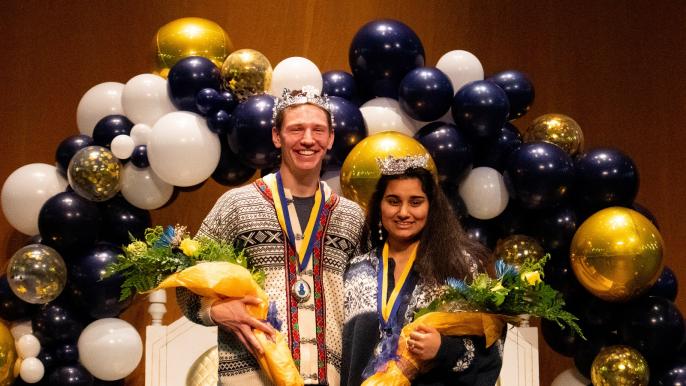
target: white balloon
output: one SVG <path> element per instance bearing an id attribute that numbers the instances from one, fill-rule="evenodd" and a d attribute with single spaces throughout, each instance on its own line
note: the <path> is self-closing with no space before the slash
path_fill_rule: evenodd
<path id="1" fill-rule="evenodd" d="M 503 176 L 495 169 L 488 167 L 478 167 L 471 170 L 459 186 L 459 193 L 464 202 L 468 212 L 472 217 L 483 220 L 491 219 L 503 212 L 507 205 L 509 198 Z"/>
<path id="2" fill-rule="evenodd" d="M 122 160 L 131 157 L 135 146 L 134 140 L 128 135 L 123 134 L 115 137 L 112 141 L 110 146 L 112 152 L 117 158 Z"/>
<path id="3" fill-rule="evenodd" d="M 145 124 L 140 123 L 133 126 L 129 135 L 133 140 L 135 146 L 143 145 L 147 145 L 152 129 L 151 127 Z"/>
<path id="4" fill-rule="evenodd" d="M 157 75 L 151 74 L 141 74 L 130 79 L 126 84 L 123 90 L 122 97 L 122 106 L 125 114 L 134 124 L 143 123 L 151 126 L 161 117 L 169 113 L 177 110 L 172 103 L 168 95 L 167 80 Z"/>
<path id="5" fill-rule="evenodd" d="M 121 192 L 126 200 L 133 205 L 139 208 L 149 210 L 161 207 L 168 202 L 172 195 L 174 190 L 173 185 L 163 181 L 157 176 L 151 168 L 139 168 L 129 162 L 124 167 L 122 174 L 122 187 Z"/>
<path id="6" fill-rule="evenodd" d="M 163 181 L 176 186 L 191 186 L 201 183 L 209 177 L 217 167 L 220 157 L 220 142 L 218 136 L 209 130 L 204 118 L 195 113 L 178 111 L 170 113 L 159 119 L 153 127 L 147 146 L 148 159 L 153 170 Z"/>
<path id="7" fill-rule="evenodd" d="M 103 318 L 90 323 L 80 334 L 77 345 L 81 364 L 95 377 L 103 380 L 110 381 L 121 379 L 127 376 L 135 370 L 142 356 L 143 348 L 141 337 L 133 326 L 126 321 L 116 318 Z"/>
<path id="8" fill-rule="evenodd" d="M 417 124 L 403 113 L 397 101 L 391 98 L 378 97 L 372 99 L 361 106 L 360 109 L 367 127 L 369 136 L 378 133 L 386 131 L 396 131 L 412 137 L 420 127 L 424 124 Z"/>
<path id="9" fill-rule="evenodd" d="M 1 194 L 2 210 L 8 222 L 17 230 L 27 235 L 35 235 L 39 233 L 38 224 L 38 215 L 44 203 L 55 194 L 65 191 L 68 183 L 55 166 L 41 163 L 33 163 L 21 167 L 13 172 L 7 179 L 3 185 Z"/>
<path id="10" fill-rule="evenodd" d="M 336 168 L 338 169 L 328 170 L 322 175 L 321 180 L 327 183 L 331 190 L 338 194 L 340 196 L 342 196 L 342 191 L 340 181 L 340 168 Z"/>
<path id="11" fill-rule="evenodd" d="M 279 62 L 273 70 L 270 90 L 270 94 L 276 96 L 281 97 L 284 87 L 291 90 L 300 89 L 304 86 L 312 86 L 321 92 L 323 85 L 323 81 L 321 73 L 318 67 L 313 62 L 306 58 L 300 57 L 290 57 Z"/>
<path id="12" fill-rule="evenodd" d="M 19 374 L 23 381 L 30 384 L 39 382 L 43 378 L 45 371 L 44 365 L 39 359 L 34 357 L 30 357 L 23 360 L 20 367 Z"/>
<path id="13" fill-rule="evenodd" d="M 18 355 L 22 358 L 26 358 L 37 357 L 40 351 L 41 347 L 40 341 L 32 334 L 26 334 L 21 337 L 16 341 L 15 345 Z"/>
<path id="14" fill-rule="evenodd" d="M 460 50 L 453 50 L 443 55 L 437 62 L 436 67 L 447 75 L 451 81 L 455 94 L 463 86 L 468 83 L 477 80 L 484 80 L 484 71 L 481 63 L 477 57 L 468 51 Z"/>
<path id="15" fill-rule="evenodd" d="M 561 373 L 555 378 L 551 384 L 551 386 L 588 386 L 592 381 L 586 378 L 575 368 L 571 368 L 566 370 Z"/>
<path id="16" fill-rule="evenodd" d="M 99 120 L 106 116 L 116 114 L 124 114 L 121 98 L 124 87 L 124 84 L 116 82 L 105 82 L 92 87 L 82 97 L 77 108 L 77 126 L 81 134 L 92 136 L 95 126 Z"/>
<path id="17" fill-rule="evenodd" d="M 11 323 L 10 327 L 10 331 L 15 341 L 20 339 L 23 335 L 32 334 L 33 330 L 32 329 L 32 320 L 24 320 L 22 321 L 16 321 Z"/>

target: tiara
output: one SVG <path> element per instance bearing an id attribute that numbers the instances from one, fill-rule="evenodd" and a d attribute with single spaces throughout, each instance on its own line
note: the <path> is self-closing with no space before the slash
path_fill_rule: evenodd
<path id="1" fill-rule="evenodd" d="M 304 86 L 299 90 L 291 90 L 284 87 L 281 99 L 275 97 L 275 102 L 272 119 L 275 123 L 278 115 L 291 106 L 306 104 L 313 104 L 325 110 L 329 114 L 331 127 L 333 127 L 334 121 L 333 115 L 331 111 L 331 104 L 327 94 L 319 94 L 319 90 L 317 88 L 310 86 Z"/>
<path id="2" fill-rule="evenodd" d="M 376 157 L 376 161 L 382 175 L 395 175 L 402 174 L 411 168 L 427 168 L 429 157 L 428 153 L 423 155 L 410 155 L 397 158 L 391 155 L 384 158 L 380 157 Z"/>

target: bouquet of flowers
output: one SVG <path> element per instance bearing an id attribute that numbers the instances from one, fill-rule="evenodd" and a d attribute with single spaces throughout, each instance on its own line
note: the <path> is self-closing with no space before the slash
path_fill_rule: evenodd
<path id="1" fill-rule="evenodd" d="M 496 262 L 496 279 L 484 273 L 478 274 L 469 285 L 462 280 L 452 279 L 447 280 L 447 289 L 444 294 L 416 313 L 414 321 L 404 326 L 398 339 L 397 345 L 390 345 L 386 347 L 398 347 L 395 353 L 380 353 L 390 359 L 376 368 L 376 373 L 367 379 L 362 385 L 409 385 L 414 377 L 426 364 L 414 357 L 407 347 L 407 338 L 420 325 L 427 325 L 435 328 L 443 335 L 469 335 L 484 336 L 487 348 L 501 336 L 505 323 L 511 323 L 517 325 L 522 319 L 521 315 L 531 315 L 555 321 L 562 327 L 568 326 L 585 339 L 575 316 L 564 309 L 565 301 L 559 292 L 542 281 L 544 266 L 551 256 L 547 255 L 539 260 L 528 259 L 519 267 L 509 265 L 501 260 Z"/>
<path id="2" fill-rule="evenodd" d="M 145 242 L 132 237 L 132 242 L 123 248 L 124 253 L 118 256 L 118 261 L 107 267 L 107 275 L 120 274 L 125 278 L 122 288 L 120 299 L 126 299 L 136 292 L 143 293 L 162 288 L 184 287 L 201 296 L 219 298 L 254 296 L 262 300 L 261 304 L 247 306 L 247 311 L 255 318 L 269 322 L 278 330 L 273 341 L 260 330 L 252 330 L 264 349 L 264 354 L 259 355 L 257 359 L 263 369 L 276 385 L 285 386 L 303 385 L 303 380 L 292 358 L 287 339 L 278 332 L 279 321 L 276 316 L 275 307 L 270 307 L 267 295 L 262 288 L 264 277 L 263 272 L 248 268 L 248 259 L 243 253 L 235 250 L 232 245 L 204 237 L 191 238 L 184 226 L 178 226 L 164 228 L 160 226 L 145 229 Z"/>

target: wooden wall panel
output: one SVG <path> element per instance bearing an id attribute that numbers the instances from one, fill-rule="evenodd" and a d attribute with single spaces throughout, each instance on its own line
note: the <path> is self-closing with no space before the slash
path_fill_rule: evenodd
<path id="1" fill-rule="evenodd" d="M 588 147 L 605 146 L 619 147 L 633 158 L 641 173 L 641 185 L 638 201 L 652 210 L 659 220 L 667 249 L 666 261 L 682 280 L 686 279 L 685 244 L 681 222 L 686 212 L 686 185 L 683 119 L 686 114 L 686 89 L 682 74 L 686 55 L 686 13 L 682 1 L 500 1 L 487 0 L 425 1 L 356 0 L 352 1 L 185 1 L 27 1 L 9 0 L 0 7 L 0 44 L 2 55 L 0 62 L 0 182 L 21 165 L 36 162 L 52 163 L 57 143 L 76 132 L 75 113 L 80 96 L 93 85 L 107 81 L 123 82 L 152 68 L 151 41 L 157 29 L 168 21 L 185 16 L 208 17 L 223 26 L 237 48 L 254 48 L 264 53 L 274 65 L 288 56 L 305 56 L 317 63 L 321 70 L 347 69 L 347 50 L 354 34 L 365 22 L 382 17 L 398 18 L 411 26 L 424 42 L 428 65 L 433 65 L 442 54 L 453 49 L 466 49 L 479 57 L 487 73 L 514 68 L 528 73 L 536 86 L 536 101 L 530 113 L 515 123 L 522 129 L 542 113 L 557 112 L 571 116 L 581 124 Z M 184 223 L 196 230 L 202 217 L 225 188 L 210 180 L 202 186 L 180 192 L 174 203 L 153 213 L 155 224 Z M 541 347 L 541 385 L 546 385 L 572 361 Z M 0 222 L 0 248 L 7 258 L 27 240 L 2 218 Z M 148 319 L 143 298 L 124 315 L 143 332 Z M 141 369 L 126 381 L 132 385 L 143 384 Z M 684 310 L 686 300 L 680 295 L 676 303 Z M 171 309 L 168 320 L 179 315 L 178 309 Z"/>

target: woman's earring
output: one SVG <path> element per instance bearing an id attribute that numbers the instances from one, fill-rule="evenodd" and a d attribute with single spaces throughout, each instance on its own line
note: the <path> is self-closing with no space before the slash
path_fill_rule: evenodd
<path id="1" fill-rule="evenodd" d="M 383 226 L 381 221 L 379 221 L 378 228 L 379 237 L 379 241 L 383 241 L 383 233 L 382 228 Z"/>

